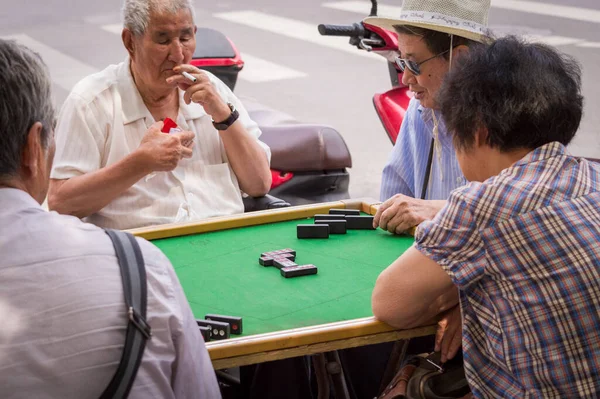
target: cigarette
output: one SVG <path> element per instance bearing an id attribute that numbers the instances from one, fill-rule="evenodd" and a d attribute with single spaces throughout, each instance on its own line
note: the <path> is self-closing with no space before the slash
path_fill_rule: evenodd
<path id="1" fill-rule="evenodd" d="M 194 82 L 194 84 L 197 80 L 198 79 L 189 73 L 185 71 L 183 71 L 182 74 L 183 76 L 192 82 Z"/>

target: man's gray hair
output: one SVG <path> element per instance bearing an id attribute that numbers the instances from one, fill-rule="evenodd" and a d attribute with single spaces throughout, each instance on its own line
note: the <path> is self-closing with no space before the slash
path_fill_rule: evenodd
<path id="1" fill-rule="evenodd" d="M 0 178 L 13 177 L 18 173 L 21 163 L 21 154 L 27 142 L 28 133 L 32 125 L 37 122 L 41 122 L 43 126 L 42 133 L 42 144 L 46 149 L 49 142 L 50 132 L 54 129 L 55 113 L 51 91 L 51 82 L 47 68 L 39 55 L 26 47 L 13 41 L 0 39 Z"/>
<path id="2" fill-rule="evenodd" d="M 164 12 L 174 14 L 182 10 L 188 10 L 194 20 L 195 16 L 193 0 L 124 0 L 122 12 L 124 27 L 131 31 L 135 36 L 143 35 L 147 28 L 150 18 L 152 12 L 162 13 Z"/>

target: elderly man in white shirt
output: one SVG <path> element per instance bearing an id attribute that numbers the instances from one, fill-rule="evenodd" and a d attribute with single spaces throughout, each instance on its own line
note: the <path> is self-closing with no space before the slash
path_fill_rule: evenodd
<path id="1" fill-rule="evenodd" d="M 21 45 L 0 39 L 0 317 L 0 398 L 98 398 L 115 374 L 123 352 L 128 321 L 119 264 L 111 241 L 102 229 L 73 217 L 45 211 L 40 205 L 46 196 L 54 151 L 54 112 L 51 95 L 51 82 L 46 68 L 39 56 Z M 154 246 L 142 239 L 138 239 L 145 262 L 147 281 L 147 321 L 152 329 L 129 398 L 220 398 L 220 393 L 208 354 L 181 286 L 168 259 Z"/>
<path id="2" fill-rule="evenodd" d="M 268 192 L 271 182 L 269 148 L 257 138 L 262 134 L 241 103 L 226 85 L 213 75 L 189 65 L 195 46 L 194 10 L 190 0 L 125 0 L 123 8 L 124 24 L 122 39 L 129 56 L 124 62 L 85 78 L 76 85 L 63 105 L 56 130 L 57 144 L 55 164 L 52 170 L 48 201 L 50 209 L 82 218 L 101 227 L 125 229 L 157 224 L 196 220 L 209 217 L 243 212 L 242 191 L 251 196 L 262 196 Z M 175 121 L 182 132 L 166 134 L 160 132 L 165 118 Z M 183 76 L 183 71 L 192 75 L 196 82 Z"/>

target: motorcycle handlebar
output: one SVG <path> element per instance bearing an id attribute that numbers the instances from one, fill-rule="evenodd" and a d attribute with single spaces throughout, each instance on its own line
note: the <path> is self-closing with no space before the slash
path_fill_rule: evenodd
<path id="1" fill-rule="evenodd" d="M 318 24 L 318 30 L 321 35 L 328 36 L 344 36 L 351 37 L 364 35 L 364 28 L 361 24 L 355 23 L 351 25 L 342 25 Z"/>

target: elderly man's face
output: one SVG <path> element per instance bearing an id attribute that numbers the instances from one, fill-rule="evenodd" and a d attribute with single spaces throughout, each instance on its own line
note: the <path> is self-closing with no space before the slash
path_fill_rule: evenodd
<path id="1" fill-rule="evenodd" d="M 420 65 L 420 74 L 416 75 L 406 68 L 403 74 L 402 82 L 414 93 L 415 98 L 419 100 L 423 107 L 437 109 L 436 95 L 439 90 L 449 68 L 449 62 L 441 55 L 432 59 L 429 58 L 436 56 L 428 48 L 424 40 L 420 36 L 404 34 L 398 34 L 398 47 L 402 58 L 411 60 L 418 63 L 431 59 Z"/>
<path id="2" fill-rule="evenodd" d="M 195 49 L 195 35 L 196 29 L 189 11 L 182 10 L 175 14 L 167 13 L 152 13 L 146 31 L 143 36 L 134 38 L 134 46 L 131 56 L 136 75 L 136 81 L 138 85 L 143 84 L 157 89 L 175 86 L 167 84 L 166 79 L 174 74 L 173 67 L 190 62 Z"/>

